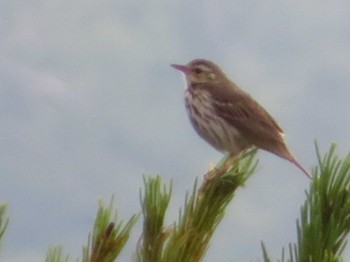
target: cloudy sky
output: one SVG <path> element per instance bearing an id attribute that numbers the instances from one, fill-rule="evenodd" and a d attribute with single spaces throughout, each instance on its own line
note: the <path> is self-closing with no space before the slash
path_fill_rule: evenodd
<path id="1" fill-rule="evenodd" d="M 286 132 L 289 146 L 308 170 L 315 165 L 314 139 L 318 140 L 323 153 L 333 140 L 339 144 L 339 154 L 345 154 L 350 148 L 349 132 L 350 90 L 350 2 L 345 0 L 275 1 L 242 0 L 210 1 L 178 1 L 80 0 L 76 1 L 60 0 L 0 0 L 0 202 L 8 202 L 11 221 L 2 245 L 1 262 L 43 261 L 49 246 L 62 244 L 73 259 L 79 256 L 95 217 L 99 198 L 107 202 L 113 194 L 121 218 L 127 219 L 134 213 L 140 211 L 139 194 L 143 174 L 161 174 L 166 181 L 174 180 L 174 191 L 167 223 L 172 223 L 177 216 L 177 210 L 184 200 L 184 192 L 192 187 L 195 177 L 204 173 L 211 162 L 217 162 L 222 156 L 199 138 L 192 129 L 186 115 L 183 103 L 184 82 L 181 75 L 170 67 L 169 63 L 186 63 L 195 58 L 207 58 L 218 63 L 235 82 L 251 94 L 275 117 Z M 264 240 L 273 258 L 279 258 L 283 246 L 296 239 L 295 222 L 309 182 L 297 168 L 277 157 L 265 152 L 260 152 L 258 170 L 243 189 L 239 190 L 215 236 L 205 261 L 257 261 L 261 256 L 260 241 Z M 122 261 L 130 261 L 140 232 L 140 220 L 122 256 Z"/>

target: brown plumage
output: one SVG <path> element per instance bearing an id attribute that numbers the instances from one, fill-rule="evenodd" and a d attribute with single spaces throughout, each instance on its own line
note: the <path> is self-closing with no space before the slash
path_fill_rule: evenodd
<path id="1" fill-rule="evenodd" d="M 223 152 L 228 152 L 231 156 L 235 156 L 253 145 L 260 148 L 275 154 L 293 163 L 298 167 L 309 177 L 311 176 L 296 159 L 290 151 L 285 143 L 283 130 L 281 128 L 269 113 L 248 94 L 228 79 L 218 66 L 210 61 L 202 59 L 196 59 L 185 65 L 171 65 L 175 68 L 183 72 L 187 83 L 187 87 L 185 93 L 185 103 L 190 120 L 194 128 L 201 137 L 214 147 Z"/>

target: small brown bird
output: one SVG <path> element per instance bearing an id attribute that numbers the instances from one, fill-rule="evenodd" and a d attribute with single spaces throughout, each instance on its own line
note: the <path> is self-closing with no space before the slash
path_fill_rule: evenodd
<path id="1" fill-rule="evenodd" d="M 184 73 L 187 84 L 185 95 L 185 103 L 190 120 L 194 128 L 201 137 L 218 150 L 224 152 L 228 152 L 231 157 L 235 157 L 244 150 L 252 146 L 255 146 L 275 154 L 293 163 L 299 168 L 310 178 L 310 175 L 289 150 L 284 140 L 284 132 L 270 114 L 247 93 L 231 82 L 217 65 L 210 61 L 203 59 L 196 59 L 185 65 L 172 64 L 172 67 Z"/>

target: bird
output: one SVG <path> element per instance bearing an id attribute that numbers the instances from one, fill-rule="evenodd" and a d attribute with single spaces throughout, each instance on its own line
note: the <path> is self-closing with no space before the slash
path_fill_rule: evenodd
<path id="1" fill-rule="evenodd" d="M 217 64 L 205 59 L 195 59 L 185 65 L 175 64 L 171 64 L 172 67 L 180 71 L 184 74 L 186 82 L 184 97 L 186 109 L 191 123 L 198 135 L 215 148 L 224 153 L 228 153 L 230 157 L 235 158 L 242 152 L 247 149 L 254 146 L 274 154 L 296 165 L 307 177 L 312 178 L 307 170 L 302 166 L 289 149 L 286 143 L 283 130 L 272 116 L 249 94 L 239 87 L 227 77 Z"/>

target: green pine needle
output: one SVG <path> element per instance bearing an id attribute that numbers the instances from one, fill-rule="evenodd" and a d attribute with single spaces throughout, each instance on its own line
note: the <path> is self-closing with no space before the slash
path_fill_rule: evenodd
<path id="1" fill-rule="evenodd" d="M 63 248 L 59 246 L 57 247 L 53 247 L 49 248 L 45 261 L 46 262 L 68 262 L 68 255 L 64 256 L 63 253 Z"/>
<path id="2" fill-rule="evenodd" d="M 0 240 L 1 240 L 3 236 L 9 222 L 9 218 L 7 216 L 7 204 L 3 204 L 1 205 L 0 206 Z"/>
<path id="3" fill-rule="evenodd" d="M 342 261 L 341 256 L 347 243 L 346 239 L 350 231 L 350 153 L 344 159 L 340 159 L 336 154 L 336 145 L 332 144 L 328 152 L 323 158 L 316 142 L 315 144 L 318 161 L 318 167 L 313 168 L 313 178 L 309 189 L 306 193 L 306 199 L 304 204 L 301 208 L 301 212 L 300 217 L 297 221 L 297 243 L 289 244 L 289 259 L 285 261 L 295 262 L 329 262 Z M 263 255 L 266 256 L 266 249 L 263 247 Z"/>
<path id="4" fill-rule="evenodd" d="M 154 178 L 144 178 L 145 193 L 140 192 L 140 196 L 144 220 L 143 227 L 142 243 L 140 243 L 139 249 L 137 254 L 138 256 L 138 261 L 147 261 L 145 262 L 161 261 L 163 246 L 167 238 L 170 231 L 165 229 L 163 224 L 165 215 L 170 199 L 172 191 L 172 181 L 168 187 L 162 183 L 162 179 L 159 175 Z"/>
<path id="5" fill-rule="evenodd" d="M 104 206 L 103 202 L 100 202 L 99 207 L 93 231 L 92 236 L 89 236 L 88 244 L 83 248 L 83 262 L 113 262 L 122 250 L 128 239 L 132 228 L 137 221 L 138 215 L 133 215 L 126 224 L 122 220 L 118 220 L 117 213 L 113 206 L 113 197 L 108 208 Z"/>
<path id="6" fill-rule="evenodd" d="M 175 224 L 174 229 L 165 248 L 162 261 L 172 262 L 189 261 L 201 261 L 209 246 L 212 235 L 223 217 L 227 206 L 233 197 L 237 188 L 243 185 L 246 180 L 253 172 L 256 166 L 255 157 L 256 149 L 248 153 L 243 154 L 234 162 L 229 170 L 230 171 L 203 182 L 203 184 L 198 192 L 197 185 L 197 179 L 191 194 L 186 196 L 184 212 L 180 214 L 179 221 Z M 223 164 L 219 163 L 219 168 Z"/>
<path id="7" fill-rule="evenodd" d="M 0 206 L 0 241 L 1 241 L 7 228 L 9 221 L 9 219 L 7 213 L 7 204 L 3 204 L 1 205 Z"/>

